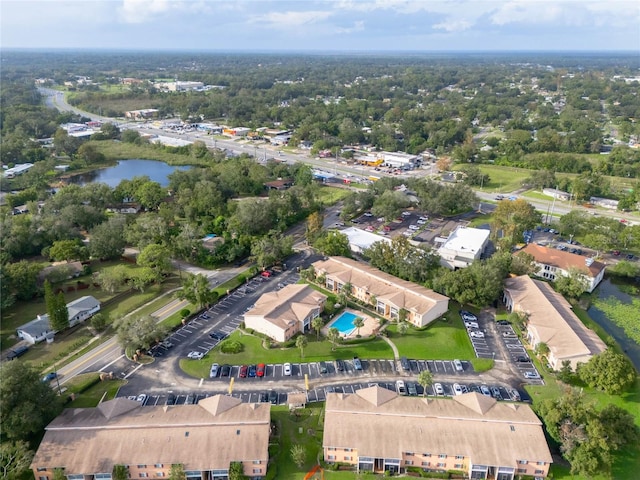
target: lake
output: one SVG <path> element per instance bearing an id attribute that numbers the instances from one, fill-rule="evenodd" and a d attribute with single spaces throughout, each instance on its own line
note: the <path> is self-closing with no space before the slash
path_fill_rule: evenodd
<path id="1" fill-rule="evenodd" d="M 171 166 L 163 162 L 153 160 L 133 159 L 119 161 L 117 165 L 92 171 L 79 175 L 75 175 L 70 178 L 70 182 L 82 185 L 98 182 L 108 184 L 111 188 L 115 187 L 123 180 L 129 180 L 137 176 L 147 176 L 153 181 L 158 182 L 161 186 L 165 187 L 169 184 L 168 176 L 176 170 L 187 170 L 191 168 L 190 166 Z"/>
<path id="2" fill-rule="evenodd" d="M 588 310 L 589 316 L 609 334 L 612 336 L 624 351 L 639 372 L 640 370 L 640 346 L 625 334 L 624 330 L 609 319 L 602 311 L 592 305 Z M 605 299 L 612 296 L 624 303 L 631 303 L 631 296 L 620 290 L 616 284 L 612 282 L 610 278 L 605 278 L 598 287 L 597 292 L 599 299 Z"/>

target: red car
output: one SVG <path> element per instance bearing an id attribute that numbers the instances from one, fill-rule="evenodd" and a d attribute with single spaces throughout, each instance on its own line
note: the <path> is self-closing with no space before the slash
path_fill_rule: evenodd
<path id="1" fill-rule="evenodd" d="M 261 363 L 257 365 L 257 371 L 256 373 L 257 377 L 263 377 L 265 374 L 266 369 L 266 365 L 263 363 Z"/>
<path id="2" fill-rule="evenodd" d="M 272 272 L 267 271 L 263 271 L 261 274 L 262 277 L 265 278 L 270 278 L 272 274 L 270 273 Z"/>
<path id="3" fill-rule="evenodd" d="M 241 378 L 246 378 L 248 373 L 248 367 L 247 365 L 243 365 L 240 367 L 239 376 Z"/>

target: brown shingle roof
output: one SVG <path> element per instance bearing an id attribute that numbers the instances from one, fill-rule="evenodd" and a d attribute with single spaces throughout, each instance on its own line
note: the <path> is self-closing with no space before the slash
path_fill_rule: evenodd
<path id="1" fill-rule="evenodd" d="M 389 392 L 392 398 L 377 406 L 365 399 L 371 394 L 365 391 L 381 387 L 372 387 L 350 395 L 331 393 L 327 395 L 323 446 L 356 449 L 359 455 L 380 458 L 401 458 L 403 452 L 461 455 L 471 458 L 474 463 L 489 465 L 515 466 L 518 459 L 552 462 L 552 458 L 546 442 L 540 421 L 528 405 L 520 404 L 510 404 L 496 401 L 490 398 L 477 398 L 480 394 L 470 393 L 450 399 L 405 397 Z"/>
<path id="2" fill-rule="evenodd" d="M 448 297 L 439 294 L 418 284 L 400 279 L 379 270 L 366 264 L 342 257 L 331 257 L 326 260 L 315 262 L 314 267 L 318 274 L 323 273 L 330 277 L 338 279 L 343 284 L 349 283 L 355 287 L 368 289 L 369 293 L 375 295 L 377 299 L 382 300 L 399 308 L 404 308 L 410 311 L 422 314 L 431 309 L 437 302 L 448 301 Z"/>
<path id="3" fill-rule="evenodd" d="M 570 304 L 547 283 L 523 275 L 505 280 L 505 290 L 512 300 L 514 309 L 526 313 L 528 317 L 528 328 L 535 331 L 540 342 L 546 343 L 554 357 L 559 361 L 586 355 L 595 355 L 603 352 L 606 348 L 604 342 L 591 330 L 586 327 L 574 313 Z"/>
<path id="4" fill-rule="evenodd" d="M 256 302 L 253 308 L 245 313 L 245 316 L 259 316 L 281 328 L 286 328 L 290 325 L 297 322 L 303 321 L 309 314 L 313 310 L 324 304 L 327 298 L 327 296 L 315 290 L 306 284 L 291 284 L 277 291 L 269 292 L 262 295 Z"/>
<path id="5" fill-rule="evenodd" d="M 201 400 L 198 405 L 186 405 L 167 407 L 136 406 L 128 410 L 131 400 L 117 399 L 103 403 L 99 408 L 67 409 L 47 426 L 45 435 L 32 462 L 32 467 L 65 467 L 65 473 L 74 474 L 110 473 L 114 464 L 134 465 L 139 464 L 153 465 L 157 463 L 167 464 L 182 463 L 186 470 L 228 469 L 230 461 L 251 460 L 267 460 L 270 422 L 270 409 L 268 404 L 247 404 L 219 395 Z"/>
<path id="6" fill-rule="evenodd" d="M 588 257 L 586 257 L 566 251 L 550 248 L 532 243 L 530 243 L 521 251 L 533 256 L 536 262 L 556 267 L 561 269 L 567 271 L 571 268 L 576 268 L 585 274 L 591 277 L 595 277 L 606 267 L 602 262 L 595 261 L 589 266 L 585 263 Z"/>

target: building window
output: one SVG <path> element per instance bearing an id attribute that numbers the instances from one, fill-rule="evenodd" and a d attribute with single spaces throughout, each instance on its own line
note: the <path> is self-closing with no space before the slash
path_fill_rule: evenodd
<path id="1" fill-rule="evenodd" d="M 438 458 L 442 459 L 446 459 L 447 457 L 447 455 L 445 454 L 439 454 Z"/>
<path id="2" fill-rule="evenodd" d="M 518 470 L 517 468 L 517 473 L 521 474 L 525 474 L 527 471 L 528 470 L 524 469 L 519 468 Z"/>
<path id="3" fill-rule="evenodd" d="M 421 466 L 425 467 L 429 467 L 430 466 L 430 462 L 423 462 L 422 461 Z"/>
<path id="4" fill-rule="evenodd" d="M 253 474 L 260 474 L 262 473 L 262 469 L 258 468 L 254 468 L 252 471 Z"/>
<path id="5" fill-rule="evenodd" d="M 440 468 L 444 468 L 446 467 L 446 463 L 439 463 L 436 465 Z"/>
<path id="6" fill-rule="evenodd" d="M 262 463 L 261 462 L 260 460 L 254 460 L 253 463 L 254 464 L 258 465 Z"/>
<path id="7" fill-rule="evenodd" d="M 460 460 L 464 459 L 464 456 L 462 455 L 456 455 L 455 458 L 456 460 Z"/>
<path id="8" fill-rule="evenodd" d="M 455 464 L 454 467 L 456 469 L 461 469 L 463 468 L 463 464 Z"/>
<path id="9" fill-rule="evenodd" d="M 328 460 L 335 460 L 335 455 L 328 455 Z"/>
<path id="10" fill-rule="evenodd" d="M 155 468 L 163 468 L 163 464 L 155 464 L 155 466 L 154 464 Z"/>
<path id="11" fill-rule="evenodd" d="M 38 472 L 47 471 L 47 467 L 41 467 L 37 468 L 37 470 Z"/>
<path id="12" fill-rule="evenodd" d="M 344 460 L 347 461 L 351 461 L 352 457 L 351 459 L 351 456 L 344 456 Z"/>
<path id="13" fill-rule="evenodd" d="M 537 464 L 538 465 L 544 466 L 546 463 L 543 461 L 538 461 Z"/>
<path id="14" fill-rule="evenodd" d="M 48 477 L 46 476 L 39 476 L 38 479 L 41 480 L 48 480 Z"/>
<path id="15" fill-rule="evenodd" d="M 412 452 L 406 452 L 406 454 L 404 455 L 409 456 L 414 456 L 414 453 Z"/>
<path id="16" fill-rule="evenodd" d="M 139 469 L 142 469 L 147 468 L 147 465 L 146 465 L 140 464 L 142 465 L 137 465 L 138 470 Z"/>
<path id="17" fill-rule="evenodd" d="M 328 447 L 327 450 L 330 451 L 334 451 L 337 449 L 334 447 Z"/>
<path id="18" fill-rule="evenodd" d="M 156 472 L 156 477 L 159 477 L 160 478 L 165 476 L 165 473 L 163 472 Z"/>
<path id="19" fill-rule="evenodd" d="M 73 475 L 67 475 L 67 480 L 84 480 L 84 475 L 80 474 L 77 474 Z"/>
<path id="20" fill-rule="evenodd" d="M 350 452 L 354 449 L 348 448 L 344 448 L 344 451 L 346 452 Z"/>
<path id="21" fill-rule="evenodd" d="M 524 465 L 528 464 L 528 461 L 526 460 L 518 460 L 518 464 Z"/>
<path id="22" fill-rule="evenodd" d="M 109 480 L 112 478 L 112 474 L 110 473 L 96 473 L 94 477 L 97 480 Z"/>
<path id="23" fill-rule="evenodd" d="M 544 474 L 544 470 L 535 470 L 535 475 L 542 475 Z"/>
<path id="24" fill-rule="evenodd" d="M 405 460 L 405 465 L 413 465 L 413 461 L 409 460 Z"/>
<path id="25" fill-rule="evenodd" d="M 429 453 L 423 453 L 422 456 L 425 457 L 431 457 L 431 454 Z"/>

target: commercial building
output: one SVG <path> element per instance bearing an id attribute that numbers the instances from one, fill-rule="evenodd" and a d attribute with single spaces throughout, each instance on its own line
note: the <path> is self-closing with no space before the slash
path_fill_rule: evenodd
<path id="1" fill-rule="evenodd" d="M 358 471 L 404 473 L 409 466 L 427 471 L 445 472 L 452 470 L 464 472 L 471 479 L 512 480 L 521 475 L 546 477 L 552 460 L 540 420 L 528 405 L 504 402 L 473 392 L 451 398 L 427 398 L 401 396 L 377 385 L 351 394 L 328 393 L 326 399 L 323 449 L 324 461 L 346 463 L 356 466 Z"/>
<path id="2" fill-rule="evenodd" d="M 57 331 L 53 330 L 49 318 L 47 314 L 37 315 L 37 318 L 17 328 L 17 336 L 22 339 L 32 344 L 38 343 L 48 338 L 52 339 Z M 100 302 L 92 296 L 84 296 L 67 304 L 67 308 L 69 317 L 69 326 L 72 327 L 84 321 L 92 316 L 100 310 Z"/>
<path id="3" fill-rule="evenodd" d="M 578 363 L 585 363 L 592 357 L 605 351 L 607 346 L 594 332 L 586 327 L 574 313 L 570 304 L 546 282 L 532 279 L 527 275 L 507 279 L 505 283 L 503 301 L 509 310 L 523 313 L 527 316 L 526 327 L 526 336 L 530 344 L 535 347 L 542 343 L 546 344 L 549 350 L 547 360 L 553 369 L 560 370 L 564 361 L 569 361 L 574 371 Z"/>
<path id="4" fill-rule="evenodd" d="M 475 261 L 481 258 L 489 241 L 490 230 L 458 226 L 449 236 L 437 252 L 440 257 L 440 261 L 441 265 L 454 270 L 460 268 L 466 268 Z"/>
<path id="5" fill-rule="evenodd" d="M 169 478 L 172 465 L 182 465 L 188 480 L 227 480 L 231 462 L 242 462 L 245 475 L 252 479 L 262 479 L 267 471 L 270 424 L 270 404 L 242 403 L 240 399 L 224 395 L 216 395 L 199 401 L 197 405 L 163 406 L 143 406 L 138 402 L 124 398 L 118 398 L 102 403 L 94 408 L 68 408 L 46 427 L 44 437 L 34 457 L 31 466 L 36 480 L 53 480 L 55 469 L 62 468 L 68 480 L 111 480 L 114 465 L 126 466 L 129 479 Z"/>
<path id="6" fill-rule="evenodd" d="M 406 321 L 418 327 L 425 326 L 447 312 L 449 298 L 417 284 L 403 280 L 383 272 L 366 264 L 342 257 L 330 257 L 326 260 L 319 261 L 312 264 L 315 270 L 316 278 L 323 277 L 325 286 L 330 292 L 341 293 L 345 285 L 349 286 L 353 297 L 373 306 L 378 314 L 387 318 L 398 319 L 403 313 Z"/>
<path id="7" fill-rule="evenodd" d="M 5 178 L 10 179 L 15 177 L 21 175 L 29 170 L 33 167 L 33 163 L 25 163 L 21 164 L 16 164 L 14 167 L 5 169 L 3 173 Z"/>
<path id="8" fill-rule="evenodd" d="M 552 188 L 544 188 L 542 191 L 543 194 L 554 198 L 559 200 L 566 201 L 570 199 L 571 198 L 571 194 L 567 192 Z"/>
<path id="9" fill-rule="evenodd" d="M 592 258 L 560 250 L 538 245 L 530 242 L 521 252 L 523 252 L 533 256 L 537 268 L 535 275 L 554 282 L 560 275 L 569 276 L 572 270 L 579 271 L 586 284 L 586 291 L 590 293 L 597 287 L 604 277 L 605 267 L 603 263 L 596 261 Z"/>
<path id="10" fill-rule="evenodd" d="M 382 241 L 390 244 L 392 242 L 389 238 L 354 227 L 350 227 L 340 231 L 341 234 L 347 236 L 351 251 L 355 253 L 362 253 L 362 252 L 376 243 Z"/>
<path id="11" fill-rule="evenodd" d="M 244 314 L 245 327 L 264 334 L 279 342 L 284 342 L 301 332 L 308 332 L 311 328 L 311 321 L 320 315 L 323 309 L 327 296 L 304 284 L 291 284 L 279 290 L 263 294 L 256 302 L 253 308 Z"/>
<path id="12" fill-rule="evenodd" d="M 144 109 L 128 111 L 125 112 L 125 118 L 128 118 L 136 120 L 142 120 L 147 119 L 154 118 L 158 116 L 159 110 L 150 108 L 148 109 Z"/>

